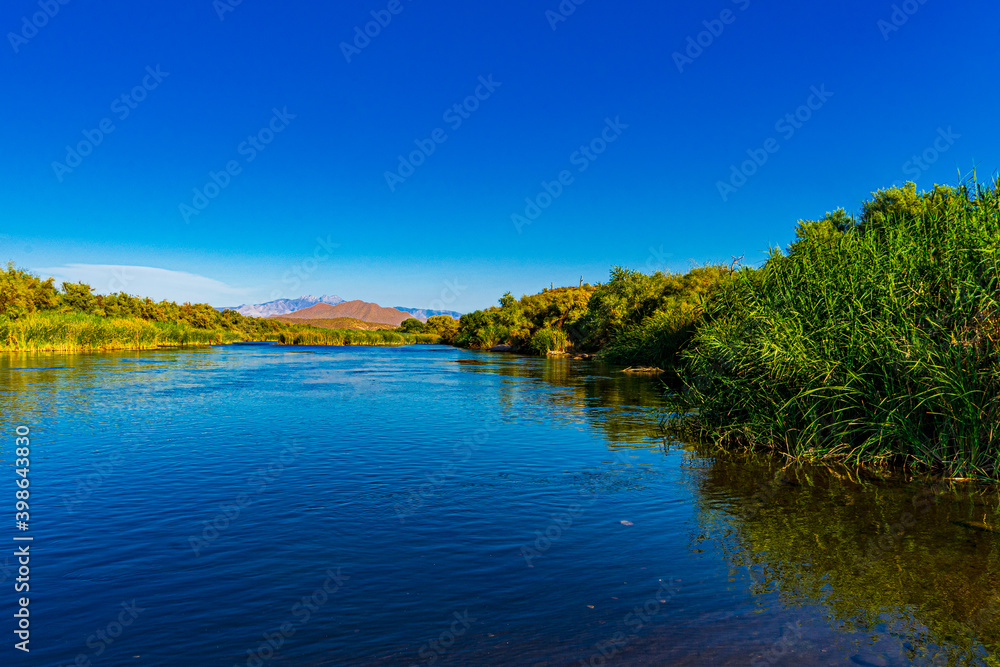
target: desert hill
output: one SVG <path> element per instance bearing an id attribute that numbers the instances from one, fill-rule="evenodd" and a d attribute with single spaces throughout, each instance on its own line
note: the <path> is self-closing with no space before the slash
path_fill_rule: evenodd
<path id="1" fill-rule="evenodd" d="M 391 308 L 384 308 L 375 304 L 358 300 L 354 300 L 335 305 L 331 305 L 322 303 L 282 316 L 282 319 L 301 320 L 324 320 L 340 318 L 350 318 L 371 323 L 399 326 L 404 320 L 412 318 L 411 314 Z"/>
<path id="2" fill-rule="evenodd" d="M 366 331 L 391 330 L 397 328 L 393 325 L 367 322 L 360 320 L 346 317 L 329 319 L 313 319 L 291 318 L 284 316 L 278 316 L 273 319 L 293 324 L 311 325 L 319 328 Z"/>

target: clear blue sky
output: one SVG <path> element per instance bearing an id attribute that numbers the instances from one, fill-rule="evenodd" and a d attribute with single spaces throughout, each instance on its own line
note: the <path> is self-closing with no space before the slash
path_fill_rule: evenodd
<path id="1" fill-rule="evenodd" d="M 90 281 L 95 287 L 230 305 L 312 293 L 416 307 L 436 305 L 464 311 L 492 305 L 503 292 L 532 293 L 547 285 L 605 281 L 611 265 L 676 270 L 741 254 L 758 262 L 769 245 L 788 244 L 796 219 L 817 217 L 841 205 L 855 211 L 871 190 L 912 179 L 922 187 L 958 180 L 958 170 L 991 174 L 1000 166 L 999 86 L 1000 6 L 988 1 L 897 3 L 851 0 L 835 3 L 765 3 L 758 0 L 678 2 L 587 0 L 556 22 L 559 1 L 484 3 L 421 0 L 276 3 L 245 0 L 234 7 L 210 0 L 146 3 L 85 0 L 8 0 L 0 11 L 3 104 L 0 257 L 48 275 Z M 180 207 L 207 203 L 194 195 L 229 164 L 235 174 L 195 216 Z M 560 194 L 528 225 L 512 222 L 544 188 Z M 411 175 L 398 161 L 428 139 L 435 149 Z M 65 148 L 96 138 L 102 122 L 115 128 L 78 161 Z M 747 152 L 768 158 L 744 184 L 730 170 L 750 158 Z M 346 50 L 374 13 L 387 24 Z M 444 113 L 477 93 L 463 112 Z M 742 186 L 720 193 L 719 181 Z M 801 119 L 775 125 L 797 111 Z"/>

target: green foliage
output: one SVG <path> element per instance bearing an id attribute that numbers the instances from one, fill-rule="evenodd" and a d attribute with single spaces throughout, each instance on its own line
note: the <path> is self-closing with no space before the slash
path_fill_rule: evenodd
<path id="1" fill-rule="evenodd" d="M 79 283 L 70 283 L 62 282 L 62 292 L 59 296 L 59 302 L 63 312 L 72 312 L 89 314 L 93 313 L 97 307 L 97 298 L 92 292 L 90 286 L 81 282 Z"/>
<path id="2" fill-rule="evenodd" d="M 203 345 L 229 343 L 239 341 L 271 341 L 292 342 L 297 339 L 317 341 L 309 344 L 364 345 L 430 343 L 439 341 L 436 335 L 423 334 L 421 322 L 421 331 L 389 335 L 382 332 L 352 332 L 348 335 L 327 336 L 311 325 L 286 323 L 272 319 L 246 317 L 232 310 L 218 311 L 207 304 L 176 303 L 136 297 L 123 293 L 104 295 L 93 294 L 90 286 L 82 283 L 62 283 L 62 291 L 57 291 L 51 278 L 45 281 L 9 263 L 6 270 L 0 270 L 0 350 L 19 351 L 111 349 L 140 349 L 174 345 Z"/>
<path id="3" fill-rule="evenodd" d="M 403 321 L 397 330 L 403 333 L 424 333 L 426 329 L 425 324 L 418 319 L 414 318 L 410 318 Z"/>
<path id="4" fill-rule="evenodd" d="M 9 318 L 16 318 L 42 310 L 48 310 L 56 307 L 58 300 L 58 295 L 51 278 L 43 281 L 31 273 L 15 268 L 14 263 L 9 261 L 5 270 L 0 269 L 0 316 L 5 316 Z"/>
<path id="5" fill-rule="evenodd" d="M 168 346 L 222 344 L 244 339 L 241 335 L 233 331 L 197 329 L 186 323 L 178 322 L 171 323 L 153 322 L 136 318 L 116 318 L 80 313 L 67 313 L 50 311 L 34 313 L 14 319 L 0 315 L 0 351 L 53 351 L 147 349 Z"/>
<path id="6" fill-rule="evenodd" d="M 446 316 L 434 316 L 428 318 L 425 329 L 427 333 L 437 335 L 442 343 L 452 344 L 459 331 L 458 321 L 451 317 Z"/>
<path id="7" fill-rule="evenodd" d="M 695 269 L 684 275 L 657 273 L 650 275 L 620 267 L 613 268 L 609 282 L 603 285 L 544 289 L 541 293 L 515 300 L 509 292 L 501 298 L 499 307 L 467 314 L 461 318 L 454 344 L 465 347 L 485 349 L 499 344 L 510 344 L 515 350 L 541 355 L 566 351 L 571 348 L 599 351 L 610 361 L 626 364 L 672 365 L 679 349 L 691 339 L 702 316 L 705 301 L 732 272 L 727 268 L 710 266 Z"/>
<path id="8" fill-rule="evenodd" d="M 697 420 L 704 432 L 717 440 L 773 447 L 797 457 L 843 456 L 852 461 L 892 461 L 946 470 L 957 475 L 994 474 L 1000 469 L 997 423 L 1000 418 L 1000 305 L 996 299 L 1000 293 L 1000 197 L 995 189 L 972 184 L 917 194 L 912 184 L 875 193 L 856 224 L 835 225 L 844 219 L 803 225 L 788 255 L 776 250 L 761 270 L 739 272 L 711 299 L 706 322 L 684 354 L 686 390 L 675 409 L 699 413 Z"/>
<path id="9" fill-rule="evenodd" d="M 587 304 L 594 289 L 588 285 L 581 287 L 566 287 L 546 290 L 536 295 L 524 296 L 518 301 L 508 292 L 500 300 L 500 306 L 481 311 L 477 311 L 462 316 L 458 324 L 458 330 L 453 339 L 454 344 L 463 347 L 484 349 L 501 344 L 510 344 L 515 350 L 539 352 L 533 341 L 536 334 L 545 329 L 569 331 L 587 310 Z M 565 349 L 566 341 L 557 348 Z"/>
<path id="10" fill-rule="evenodd" d="M 839 209 L 833 213 L 828 213 L 826 217 L 817 221 L 800 221 L 796 227 L 796 240 L 789 246 L 789 255 L 794 254 L 800 247 L 814 247 L 835 243 L 845 233 L 851 230 L 856 226 L 856 222 L 843 209 Z"/>
<path id="11" fill-rule="evenodd" d="M 546 327 L 534 333 L 531 338 L 530 345 L 531 350 L 535 353 L 543 356 L 551 352 L 563 352 L 566 348 L 568 341 L 567 334 L 560 329 Z"/>
<path id="12" fill-rule="evenodd" d="M 691 340 L 702 318 L 708 298 L 731 276 L 731 271 L 725 267 L 709 266 L 694 269 L 686 274 L 666 274 L 659 272 L 649 275 L 615 266 L 608 284 L 599 286 L 590 301 L 588 311 L 581 323 L 588 345 L 594 349 L 605 349 L 604 356 L 610 361 L 625 364 L 638 364 L 668 367 L 674 364 L 678 351 Z"/>
<path id="13" fill-rule="evenodd" d="M 278 342 L 289 345 L 365 346 L 409 345 L 416 344 L 430 344 L 438 342 L 437 336 L 426 334 L 410 334 L 389 330 L 351 330 L 323 329 L 310 327 L 296 330 L 284 331 L 278 335 Z"/>

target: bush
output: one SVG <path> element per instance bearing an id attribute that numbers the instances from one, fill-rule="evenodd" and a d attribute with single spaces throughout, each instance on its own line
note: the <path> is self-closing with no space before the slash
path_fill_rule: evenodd
<path id="1" fill-rule="evenodd" d="M 414 318 L 410 318 L 403 321 L 399 327 L 398 330 L 403 333 L 425 333 L 425 324 L 418 319 Z"/>
<path id="2" fill-rule="evenodd" d="M 9 261 L 6 270 L 0 269 L 0 315 L 15 319 L 34 312 L 48 310 L 55 308 L 58 302 L 58 294 L 51 278 L 43 281 L 36 276 L 26 271 L 15 268 L 14 263 Z"/>
<path id="3" fill-rule="evenodd" d="M 957 475 L 998 472 L 1000 401 L 1000 303 L 1000 220 L 997 189 L 971 184 L 917 194 L 914 185 L 877 192 L 856 222 L 837 212 L 820 221 L 800 223 L 798 236 L 787 254 L 776 249 L 761 270 L 741 272 L 712 299 L 705 324 L 684 355 L 686 392 L 674 408 L 683 412 L 698 411 L 697 425 L 716 440 L 772 447 L 799 457 L 841 456 L 853 461 L 889 461 L 945 469 Z"/>
<path id="4" fill-rule="evenodd" d="M 459 322 L 450 316 L 434 316 L 427 319 L 426 332 L 437 335 L 443 343 L 452 344 L 459 331 Z"/>
<path id="5" fill-rule="evenodd" d="M 539 355 L 545 355 L 551 352 L 563 352 L 566 348 L 568 337 L 562 330 L 547 327 L 536 332 L 532 337 L 530 343 L 530 347 L 533 352 Z"/>

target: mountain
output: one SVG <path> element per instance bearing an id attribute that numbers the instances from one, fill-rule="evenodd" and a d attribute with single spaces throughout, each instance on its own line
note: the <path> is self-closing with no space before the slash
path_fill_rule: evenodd
<path id="1" fill-rule="evenodd" d="M 367 322 L 397 326 L 413 316 L 409 313 L 389 308 L 384 308 L 376 304 L 355 300 L 334 305 L 322 303 L 288 314 L 281 319 L 308 320 L 319 320 L 341 318 L 351 318 Z"/>
<path id="2" fill-rule="evenodd" d="M 449 316 L 455 319 L 459 319 L 463 314 L 455 311 L 442 310 L 420 309 L 396 306 L 395 309 L 403 312 L 410 313 L 415 318 L 425 322 L 429 317 L 436 316 Z"/>
<path id="3" fill-rule="evenodd" d="M 309 319 L 295 318 L 286 315 L 274 317 L 275 319 L 292 324 L 302 324 L 314 326 L 320 328 L 352 330 L 367 331 L 390 330 L 395 328 L 395 325 L 374 323 L 362 321 L 357 319 L 344 317 L 331 319 Z"/>
<path id="4" fill-rule="evenodd" d="M 261 304 L 247 305 L 229 308 L 243 315 L 251 317 L 271 317 L 283 315 L 304 309 L 321 303 L 325 304 L 336 305 L 345 301 L 337 296 L 326 295 L 318 297 L 309 295 L 294 299 L 281 299 Z"/>

